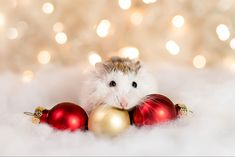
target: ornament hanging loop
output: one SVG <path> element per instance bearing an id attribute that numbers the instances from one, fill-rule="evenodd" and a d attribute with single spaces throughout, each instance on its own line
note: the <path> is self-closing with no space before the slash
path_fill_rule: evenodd
<path id="1" fill-rule="evenodd" d="M 40 123 L 40 118 L 43 114 L 43 111 L 46 110 L 44 107 L 38 106 L 35 110 L 35 112 L 34 113 L 28 112 L 24 112 L 25 115 L 33 117 L 32 118 L 32 123 L 36 124 Z"/>
<path id="2" fill-rule="evenodd" d="M 24 112 L 25 115 L 33 117 L 32 118 L 32 123 L 37 124 L 41 123 L 40 122 L 40 121 L 36 114 L 34 113 L 28 112 Z"/>
<path id="3" fill-rule="evenodd" d="M 28 112 L 24 112 L 25 115 L 31 116 L 35 116 L 34 113 Z"/>

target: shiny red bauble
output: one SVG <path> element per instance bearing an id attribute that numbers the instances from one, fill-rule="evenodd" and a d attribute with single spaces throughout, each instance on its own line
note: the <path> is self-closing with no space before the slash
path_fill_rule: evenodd
<path id="1" fill-rule="evenodd" d="M 74 131 L 78 129 L 85 129 L 87 125 L 88 119 L 88 117 L 84 109 L 77 105 L 72 103 L 67 102 L 63 102 L 56 105 L 51 109 L 49 110 L 46 109 L 42 110 L 42 113 L 39 118 L 41 124 L 42 123 L 47 123 L 51 126 L 57 129 L 62 130 L 67 130 Z"/>
<path id="2" fill-rule="evenodd" d="M 136 106 L 132 112 L 132 120 L 134 124 L 138 126 L 149 125 L 157 124 L 169 121 L 177 118 L 177 111 L 175 107 L 175 106 L 171 100 L 164 96 L 159 94 L 153 94 L 145 97 L 137 107 Z"/>

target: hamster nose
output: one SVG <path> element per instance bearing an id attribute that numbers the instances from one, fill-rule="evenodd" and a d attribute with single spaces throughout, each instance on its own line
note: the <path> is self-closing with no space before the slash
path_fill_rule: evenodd
<path id="1" fill-rule="evenodd" d="M 123 109 L 127 107 L 129 105 L 126 103 L 120 103 L 120 105 Z"/>
<path id="2" fill-rule="evenodd" d="M 123 99 L 120 103 L 120 105 L 123 109 L 127 107 L 128 105 L 128 103 L 124 100 Z"/>

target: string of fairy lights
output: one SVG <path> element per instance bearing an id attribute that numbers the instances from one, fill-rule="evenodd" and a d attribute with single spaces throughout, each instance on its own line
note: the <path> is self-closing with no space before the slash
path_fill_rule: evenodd
<path id="1" fill-rule="evenodd" d="M 27 29 L 28 25 L 26 21 L 20 21 L 20 27 L 7 27 L 7 16 L 0 9 L 0 33 L 3 34 L 3 30 L 8 40 L 15 40 L 21 37 L 22 33 L 20 29 Z M 231 29 L 228 25 L 224 23 L 219 23 L 214 31 L 218 39 L 222 42 L 228 43 L 229 47 L 235 51 L 235 36 L 234 38 L 231 32 Z M 93 28 L 98 38 L 104 39 L 114 34 L 115 34 L 114 24 L 107 18 L 102 18 Z M 66 33 L 66 24 L 58 20 L 52 27 L 52 31 L 54 32 L 54 41 L 59 45 L 63 45 L 67 44 L 70 39 L 69 33 Z M 135 46 L 129 45 L 128 46 L 120 47 L 118 51 L 114 53 L 119 56 L 128 57 L 132 59 L 139 58 L 143 52 Z M 167 52 L 172 56 L 176 56 L 180 54 L 183 48 L 181 44 L 175 39 L 170 39 L 165 42 L 164 47 Z M 171 17 L 171 25 L 176 31 L 180 31 L 184 30 L 187 24 L 187 20 L 183 14 L 178 13 Z M 129 13 L 129 21 L 132 25 L 137 27 L 143 24 L 145 16 L 141 10 L 136 9 L 132 9 Z M 202 69 L 206 67 L 208 63 L 208 57 L 204 55 L 199 53 L 194 55 L 191 61 L 191 65 L 198 69 Z M 38 52 L 37 57 L 37 62 L 43 65 L 49 64 L 52 60 L 53 56 L 49 49 L 43 49 Z M 91 65 L 95 65 L 97 62 L 101 62 L 103 58 L 103 54 L 95 50 L 91 50 L 87 56 L 87 60 Z M 45 1 L 41 6 L 41 12 L 44 14 L 49 16 L 55 12 L 56 10 L 55 4 L 51 1 Z M 121 10 L 126 11 L 130 10 L 133 6 L 134 0 L 117 0 L 114 4 L 118 5 Z M 22 78 L 23 82 L 29 82 L 34 79 L 34 72 L 29 69 L 22 71 Z M 230 56 L 224 58 L 223 62 L 228 68 L 235 72 L 235 58 Z M 157 3 L 162 0 L 143 0 L 140 2 L 144 5 L 149 5 Z M 220 5 L 225 9 L 230 7 L 221 2 L 224 0 L 220 0 Z M 17 0 L 12 1 L 13 5 L 17 6 Z"/>

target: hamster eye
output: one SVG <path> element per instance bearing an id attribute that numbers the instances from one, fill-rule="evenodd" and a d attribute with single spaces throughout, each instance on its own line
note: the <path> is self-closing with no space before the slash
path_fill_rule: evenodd
<path id="1" fill-rule="evenodd" d="M 137 88 L 137 83 L 136 82 L 132 82 L 132 86 L 135 88 Z"/>
<path id="2" fill-rule="evenodd" d="M 110 87 L 115 87 L 116 86 L 116 82 L 115 81 L 111 81 L 109 84 Z"/>

